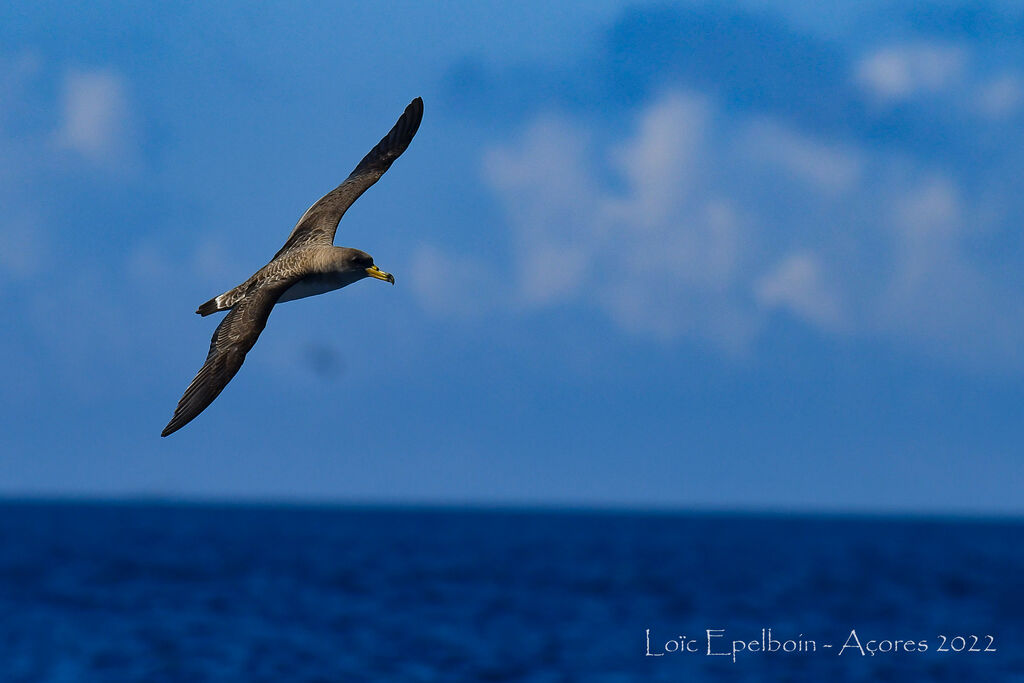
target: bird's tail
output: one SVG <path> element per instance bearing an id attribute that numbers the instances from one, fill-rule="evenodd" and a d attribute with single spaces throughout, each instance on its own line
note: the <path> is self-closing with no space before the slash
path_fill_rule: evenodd
<path id="1" fill-rule="evenodd" d="M 196 313 L 204 317 L 223 309 L 219 308 L 217 301 L 220 296 L 218 296 L 200 305 L 196 311 Z"/>
<path id="2" fill-rule="evenodd" d="M 251 291 L 258 285 L 263 268 L 247 280 L 241 284 L 213 298 L 199 306 L 196 313 L 204 317 L 216 312 L 228 310 L 233 307 Z"/>
<path id="3" fill-rule="evenodd" d="M 246 292 L 246 286 L 248 283 L 243 284 L 213 298 L 199 306 L 195 313 L 205 317 L 216 312 L 230 310 L 239 300 L 243 298 Z"/>

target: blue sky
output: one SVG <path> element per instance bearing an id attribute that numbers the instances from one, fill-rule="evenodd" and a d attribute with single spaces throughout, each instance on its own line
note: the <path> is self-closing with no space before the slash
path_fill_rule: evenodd
<path id="1" fill-rule="evenodd" d="M 641 4 L 607 3 L 417 3 L 190 7 L 38 3 L 0 7 L 0 299 L 4 312 L 0 494 L 619 506 L 785 510 L 1021 514 L 1024 400 L 1024 192 L 1024 15 L 1007 3 L 845 3 L 826 13 L 813 3 Z M 336 293 L 280 306 L 238 376 L 201 418 L 166 440 L 157 436 L 205 354 L 215 322 L 192 314 L 198 304 L 240 282 L 273 256 L 306 206 L 341 180 L 416 95 L 425 99 L 424 123 L 409 150 L 343 219 L 337 242 L 364 249 L 397 278 L 396 288 L 368 280 Z"/>

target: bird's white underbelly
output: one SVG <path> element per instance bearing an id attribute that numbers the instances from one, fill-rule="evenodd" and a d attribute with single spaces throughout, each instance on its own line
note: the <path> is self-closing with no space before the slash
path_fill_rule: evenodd
<path id="1" fill-rule="evenodd" d="M 290 287 L 279 299 L 278 303 L 314 296 L 341 288 L 355 281 L 355 279 L 343 278 L 336 276 L 308 276 Z"/>

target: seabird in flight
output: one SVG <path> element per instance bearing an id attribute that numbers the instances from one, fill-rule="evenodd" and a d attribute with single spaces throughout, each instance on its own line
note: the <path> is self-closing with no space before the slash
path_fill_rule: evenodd
<path id="1" fill-rule="evenodd" d="M 408 106 L 393 128 L 362 160 L 343 183 L 313 204 L 299 220 L 284 245 L 266 265 L 241 284 L 201 305 L 196 312 L 203 316 L 225 310 L 229 311 L 214 333 L 206 361 L 186 390 L 161 435 L 165 437 L 181 428 L 197 416 L 215 399 L 241 367 L 247 354 L 257 341 L 275 304 L 335 290 L 370 276 L 394 284 L 394 276 L 377 268 L 370 255 L 358 249 L 332 246 L 340 218 L 360 195 L 380 178 L 409 145 L 421 122 L 423 111 L 422 99 L 416 98 Z"/>

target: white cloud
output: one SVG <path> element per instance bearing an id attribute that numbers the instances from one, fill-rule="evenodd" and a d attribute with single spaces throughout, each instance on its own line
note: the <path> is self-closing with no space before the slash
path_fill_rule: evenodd
<path id="1" fill-rule="evenodd" d="M 763 306 L 784 308 L 818 326 L 825 329 L 836 329 L 843 323 L 843 316 L 835 294 L 824 280 L 823 267 L 818 257 L 808 252 L 799 252 L 789 255 L 771 271 L 756 282 L 754 288 L 755 297 Z"/>
<path id="2" fill-rule="evenodd" d="M 433 315 L 440 316 L 478 314 L 497 304 L 496 298 L 501 295 L 496 286 L 493 275 L 483 263 L 469 257 L 431 245 L 423 244 L 415 250 L 409 270 L 413 293 L 423 309 Z"/>
<path id="3" fill-rule="evenodd" d="M 503 196 L 513 226 L 515 285 L 519 300 L 529 308 L 569 301 L 582 301 L 600 307 L 615 323 L 631 333 L 663 339 L 692 336 L 726 348 L 740 348 L 752 334 L 747 302 L 736 300 L 736 273 L 742 249 L 742 220 L 730 202 L 706 197 L 698 190 L 704 186 L 705 149 L 713 127 L 714 111 L 706 98 L 686 93 L 667 93 L 640 113 L 635 133 L 593 158 L 588 136 L 569 122 L 547 116 L 530 125 L 518 142 L 487 152 L 484 167 L 486 178 Z M 608 189 L 597 170 L 603 166 L 619 173 L 623 181 L 621 190 Z"/>
<path id="4" fill-rule="evenodd" d="M 94 163 L 107 164 L 124 162 L 130 151 L 131 125 L 131 114 L 127 90 L 123 77 L 111 70 L 99 70 L 85 71 L 74 70 L 66 73 L 61 94 L 61 120 L 54 138 L 61 147 L 72 150 Z"/>
<path id="5" fill-rule="evenodd" d="M 640 108 L 635 128 L 600 146 L 580 123 L 545 115 L 527 127 L 522 135 L 485 154 L 484 175 L 505 205 L 513 244 L 509 285 L 525 310 L 571 304 L 597 308 L 624 334 L 671 342 L 687 338 L 728 353 L 743 353 L 770 317 L 780 312 L 827 335 L 875 338 L 964 364 L 1024 366 L 1024 308 L 1010 282 L 994 279 L 970 240 L 998 233 L 1005 211 L 965 194 L 953 177 L 906 157 L 818 137 L 771 120 L 721 117 L 713 101 L 688 93 L 668 93 Z"/>
<path id="6" fill-rule="evenodd" d="M 978 218 L 968 214 L 961 192 L 948 177 L 932 176 L 922 178 L 892 203 L 890 224 L 895 237 L 893 273 L 873 323 L 888 334 L 914 339 L 935 350 L 950 347 L 969 360 L 978 360 L 979 352 L 998 348 L 1000 358 L 1021 360 L 1021 353 L 1005 343 L 1024 337 L 1024 311 L 1015 292 L 1003 289 L 984 275 L 979 265 L 971 260 L 963 244 L 974 228 Z"/>
<path id="7" fill-rule="evenodd" d="M 905 241 L 917 249 L 922 249 L 930 251 L 947 247 L 960 228 L 963 216 L 962 201 L 958 190 L 951 179 L 942 176 L 923 177 L 896 199 L 893 206 L 892 224 L 902 235 Z"/>
<path id="8" fill-rule="evenodd" d="M 964 48 L 952 45 L 924 43 L 893 45 L 878 49 L 862 58 L 855 68 L 855 80 L 874 96 L 883 101 L 900 101 L 925 93 L 936 93 L 947 89 L 961 80 L 967 65 L 967 53 Z"/>
<path id="9" fill-rule="evenodd" d="M 974 101 L 979 112 L 984 116 L 991 119 L 1003 119 L 1011 116 L 1019 112 L 1024 101 L 1024 83 L 1019 76 L 1012 74 L 1003 74 L 979 85 Z"/>
<path id="10" fill-rule="evenodd" d="M 600 192 L 587 166 L 588 139 L 579 130 L 554 117 L 542 117 L 529 126 L 516 146 L 491 149 L 484 156 L 484 172 L 491 185 L 501 190 L 511 217 L 517 226 L 513 250 L 524 257 L 516 259 L 517 298 L 524 304 L 553 303 L 571 298 L 586 279 L 592 250 L 601 239 L 602 225 L 591 221 L 594 202 L 599 200 Z M 549 254 L 562 255 L 553 264 Z"/>
<path id="11" fill-rule="evenodd" d="M 632 191 L 626 199 L 623 207 L 631 222 L 639 222 L 648 226 L 656 226 L 664 222 L 670 213 L 678 207 L 684 193 L 692 186 L 693 176 L 698 170 L 699 156 L 709 129 L 711 112 L 708 102 L 700 96 L 672 92 L 655 101 L 641 113 L 637 134 L 612 152 L 612 160 L 629 184 Z"/>
<path id="12" fill-rule="evenodd" d="M 1019 113 L 1024 105 L 1024 79 L 1014 71 L 989 71 L 984 64 L 970 58 L 970 53 L 964 46 L 930 43 L 894 44 L 866 54 L 854 67 L 854 79 L 875 103 L 885 105 L 899 104 L 929 96 L 931 106 L 940 106 L 945 110 L 984 118 L 994 122 L 1005 120 Z"/>
<path id="13" fill-rule="evenodd" d="M 825 192 L 840 192 L 850 189 L 860 180 L 864 162 L 861 154 L 845 145 L 824 142 L 810 137 L 773 121 L 761 119 L 748 126 L 745 132 L 745 143 L 752 156 L 783 170 L 792 176 Z"/>

